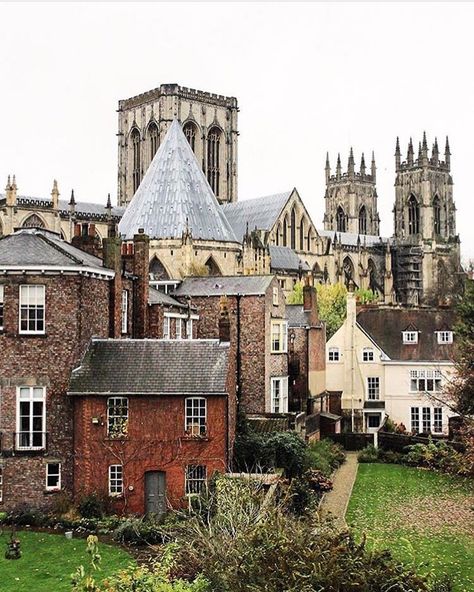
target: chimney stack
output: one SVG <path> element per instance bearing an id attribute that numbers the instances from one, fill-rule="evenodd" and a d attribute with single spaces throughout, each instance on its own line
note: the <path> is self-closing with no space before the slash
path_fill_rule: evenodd
<path id="1" fill-rule="evenodd" d="M 122 294 L 122 287 L 121 242 L 120 237 L 103 238 L 103 261 L 104 267 L 113 270 L 115 273 L 114 279 L 110 283 L 109 323 L 109 336 L 113 338 L 117 338 L 121 336 Z"/>
<path id="2" fill-rule="evenodd" d="M 139 228 L 138 234 L 134 235 L 133 242 L 134 249 L 133 260 L 133 273 L 137 278 L 137 288 L 135 292 L 136 301 L 134 303 L 135 322 L 134 325 L 134 338 L 142 338 L 146 337 L 148 330 L 148 311 L 149 289 L 149 237 L 145 234 L 143 229 Z"/>
<path id="3" fill-rule="evenodd" d="M 219 303 L 220 308 L 219 321 L 219 339 L 221 343 L 230 343 L 230 320 L 228 308 L 228 301 L 226 296 L 221 296 Z"/>
<path id="4" fill-rule="evenodd" d="M 305 280 L 305 284 L 303 288 L 303 310 L 305 313 L 309 313 L 309 321 L 311 326 L 316 325 L 319 321 L 318 309 L 317 304 L 317 292 L 314 286 L 312 277 L 307 276 Z"/>

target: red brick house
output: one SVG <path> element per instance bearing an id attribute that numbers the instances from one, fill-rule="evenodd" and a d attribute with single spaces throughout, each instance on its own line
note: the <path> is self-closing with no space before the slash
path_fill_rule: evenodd
<path id="1" fill-rule="evenodd" d="M 93 340 L 79 367 L 73 371 L 68 394 L 74 402 L 74 492 L 76 497 L 93 492 L 101 492 L 116 498 L 115 506 L 118 511 L 141 514 L 145 512 L 164 513 L 168 505 L 177 506 L 185 504 L 187 496 L 198 493 L 215 471 L 224 472 L 228 469 L 232 451 L 235 416 L 235 379 L 229 363 L 229 344 L 214 340 L 147 340 Z"/>
<path id="2" fill-rule="evenodd" d="M 219 337 L 219 322 L 223 297 L 229 314 L 230 330 L 230 356 L 235 361 L 238 404 L 246 414 L 288 413 L 288 336 L 284 294 L 275 276 L 264 276 L 237 276 L 195 277 L 185 278 L 173 295 L 174 298 L 196 308 L 199 318 L 196 330 L 196 337 L 203 339 L 214 339 Z"/>
<path id="3" fill-rule="evenodd" d="M 104 267 L 102 260 L 83 252 L 63 241 L 54 233 L 32 229 L 24 229 L 0 239 L 0 474 L 0 509 L 6 509 L 23 503 L 33 506 L 44 506 L 50 503 L 55 492 L 62 488 L 72 489 L 72 441 L 73 423 L 71 403 L 65 396 L 71 370 L 77 365 L 93 335 L 108 337 L 110 285 L 115 272 Z"/>

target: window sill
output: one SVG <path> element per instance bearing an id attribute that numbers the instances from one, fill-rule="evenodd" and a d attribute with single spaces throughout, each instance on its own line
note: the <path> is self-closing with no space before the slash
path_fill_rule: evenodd
<path id="1" fill-rule="evenodd" d="M 130 439 L 129 435 L 123 434 L 125 435 L 117 436 L 108 436 L 104 438 L 104 441 L 113 442 L 118 442 L 129 441 Z"/>
<path id="2" fill-rule="evenodd" d="M 23 333 L 19 332 L 18 335 L 19 338 L 46 338 L 49 336 L 45 333 Z"/>
<path id="3" fill-rule="evenodd" d="M 54 489 L 46 489 L 43 491 L 44 495 L 52 495 L 60 493 L 62 491 L 61 488 L 58 488 Z"/>
<path id="4" fill-rule="evenodd" d="M 188 441 L 208 441 L 210 440 L 209 435 L 205 434 L 201 435 L 197 435 L 185 434 L 182 437 L 183 440 Z"/>

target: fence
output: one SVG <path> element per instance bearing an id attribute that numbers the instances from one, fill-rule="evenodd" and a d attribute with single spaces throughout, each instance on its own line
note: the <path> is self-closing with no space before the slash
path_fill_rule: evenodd
<path id="1" fill-rule="evenodd" d="M 419 436 L 415 436 L 379 431 L 378 434 L 378 446 L 385 450 L 390 450 L 396 452 L 404 452 L 406 447 L 417 443 L 428 444 L 432 441 L 442 440 L 460 452 L 464 452 L 464 447 L 460 442 L 450 441 L 443 438 L 430 438 Z M 328 434 L 328 437 L 335 442 L 341 444 L 348 451 L 360 450 L 371 444 L 374 444 L 374 434 L 362 433 L 345 432 L 340 434 Z"/>

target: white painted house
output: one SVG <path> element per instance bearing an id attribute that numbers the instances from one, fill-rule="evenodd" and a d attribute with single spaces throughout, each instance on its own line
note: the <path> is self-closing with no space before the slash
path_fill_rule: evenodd
<path id="1" fill-rule="evenodd" d="M 397 424 L 403 424 L 408 432 L 417 433 L 448 434 L 448 418 L 454 414 L 443 403 L 443 389 L 454 372 L 452 360 L 454 311 L 447 309 L 411 309 L 395 307 L 371 306 L 356 309 L 355 295 L 349 292 L 347 300 L 347 317 L 342 327 L 331 337 L 326 346 L 326 367 L 327 391 L 341 393 L 342 409 L 346 430 L 364 432 L 377 431 L 387 416 Z"/>

